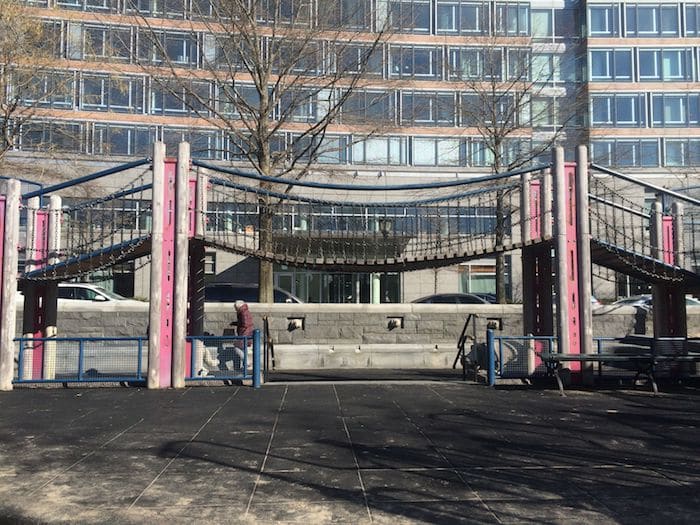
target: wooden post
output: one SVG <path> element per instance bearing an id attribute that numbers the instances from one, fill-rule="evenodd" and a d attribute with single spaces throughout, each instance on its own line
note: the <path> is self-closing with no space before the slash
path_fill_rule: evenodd
<path id="1" fill-rule="evenodd" d="M 164 201 L 165 145 L 158 141 L 153 148 L 153 157 L 152 172 L 153 176 L 152 193 L 152 218 L 150 284 L 148 359 L 148 367 L 147 384 L 148 388 L 160 388 L 160 355 L 161 333 L 161 307 L 163 299 L 160 286 L 163 274 L 163 229 L 164 215 L 163 211 Z"/>
<path id="2" fill-rule="evenodd" d="M 60 251 L 61 231 L 62 200 L 60 196 L 50 196 L 47 235 L 47 265 L 53 265 L 59 261 L 58 255 Z M 45 284 L 44 293 L 44 329 L 43 337 L 48 338 L 55 338 L 57 334 L 57 313 L 58 285 L 56 281 L 49 281 Z M 45 341 L 44 345 L 43 374 L 43 379 L 55 379 L 56 359 L 56 342 Z"/>
<path id="3" fill-rule="evenodd" d="M 5 391 L 12 390 L 12 382 L 14 371 L 16 316 L 16 302 L 19 232 L 20 201 L 21 195 L 20 182 L 16 180 L 7 180 L 7 189 L 2 211 L 3 219 L 2 244 L 0 250 L 2 257 L 0 280 L 1 291 L 0 300 L 0 390 Z"/>
<path id="4" fill-rule="evenodd" d="M 523 173 L 521 177 L 520 213 L 521 241 L 524 245 L 531 241 L 531 205 L 531 178 L 530 173 Z"/>
<path id="5" fill-rule="evenodd" d="M 684 229 L 684 213 L 683 204 L 676 200 L 672 205 L 673 227 L 673 245 L 675 264 L 676 265 L 681 268 L 685 268 L 686 260 L 685 262 Z"/>
<path id="6" fill-rule="evenodd" d="M 175 253 L 174 282 L 173 335 L 172 346 L 173 350 L 172 371 L 172 386 L 176 388 L 183 388 L 185 384 L 185 356 L 186 352 L 188 288 L 189 226 L 189 181 L 190 159 L 190 144 L 182 141 L 179 145 L 176 173 L 175 194 Z"/>
<path id="7" fill-rule="evenodd" d="M 554 234 L 556 257 L 556 293 L 558 340 L 558 352 L 563 353 L 569 353 L 569 310 L 567 301 L 569 294 L 567 275 L 567 263 L 566 259 L 567 249 L 566 220 L 567 190 L 563 148 L 557 146 L 553 152 L 553 157 L 552 161 L 553 169 L 554 195 L 553 211 L 554 217 Z"/>
<path id="8" fill-rule="evenodd" d="M 590 244 L 589 201 L 588 158 L 586 146 L 579 145 L 576 152 L 576 179 L 575 183 L 576 201 L 577 251 L 579 315 L 580 353 L 585 354 L 593 353 L 592 306 L 592 278 Z M 593 383 L 593 364 L 589 363 L 582 366 L 584 383 Z"/>

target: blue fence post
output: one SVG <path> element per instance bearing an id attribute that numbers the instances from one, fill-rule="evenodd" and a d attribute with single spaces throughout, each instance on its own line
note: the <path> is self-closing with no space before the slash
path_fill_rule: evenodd
<path id="1" fill-rule="evenodd" d="M 253 388 L 260 388 L 261 384 L 260 370 L 261 366 L 260 345 L 260 329 L 255 329 L 253 333 Z"/>
<path id="2" fill-rule="evenodd" d="M 25 346 L 25 339 L 21 338 L 19 340 L 19 345 L 18 368 L 18 381 L 22 381 L 23 377 L 24 356 Z"/>
<path id="3" fill-rule="evenodd" d="M 488 360 L 487 381 L 489 386 L 495 386 L 495 344 L 494 331 L 491 329 L 487 329 L 487 344 Z"/>
<path id="4" fill-rule="evenodd" d="M 79 358 L 78 369 L 78 379 L 81 380 L 83 379 L 84 367 L 84 342 L 83 338 L 78 340 L 79 348 L 79 353 L 78 360 Z"/>
<path id="5" fill-rule="evenodd" d="M 140 380 L 142 379 L 142 367 L 143 345 L 143 338 L 138 336 L 137 345 L 137 379 Z"/>

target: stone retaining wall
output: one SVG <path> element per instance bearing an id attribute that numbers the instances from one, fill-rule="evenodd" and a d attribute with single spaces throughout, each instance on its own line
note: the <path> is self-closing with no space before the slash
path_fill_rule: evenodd
<path id="1" fill-rule="evenodd" d="M 276 346 L 277 365 L 284 368 L 350 366 L 390 367 L 395 360 L 418 367 L 450 367 L 456 353 L 456 344 L 468 314 L 476 314 L 476 333 L 478 341 L 484 341 L 487 324 L 491 319 L 500 325 L 502 335 L 522 335 L 522 313 L 520 305 L 447 305 L 401 304 L 369 305 L 365 304 L 250 304 L 256 327 L 263 328 L 262 317 L 268 317 L 272 337 Z M 116 310 L 105 304 L 95 308 L 71 305 L 58 311 L 58 336 L 98 337 L 147 335 L 148 306 L 145 302 L 142 307 Z M 606 307 L 596 308 L 593 319 L 595 336 L 621 337 L 628 334 L 639 333 L 652 334 L 652 316 L 632 307 Z M 206 309 L 205 331 L 213 335 L 222 335 L 236 318 L 232 304 L 209 304 Z M 700 336 L 700 308 L 690 308 L 688 312 L 689 336 Z M 18 335 L 20 334 L 21 310 L 18 314 Z M 468 336 L 474 334 L 470 326 Z"/>

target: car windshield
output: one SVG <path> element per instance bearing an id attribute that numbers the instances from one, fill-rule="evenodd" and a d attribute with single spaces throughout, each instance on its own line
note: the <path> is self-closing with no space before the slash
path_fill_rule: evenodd
<path id="1" fill-rule="evenodd" d="M 108 297 L 109 299 L 114 300 L 126 300 L 126 298 L 114 292 L 110 291 L 100 288 L 98 288 L 99 292 Z"/>

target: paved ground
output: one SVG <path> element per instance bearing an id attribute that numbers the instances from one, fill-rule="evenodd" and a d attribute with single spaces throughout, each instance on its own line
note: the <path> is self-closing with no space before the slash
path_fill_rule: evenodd
<path id="1" fill-rule="evenodd" d="M 570 392 L 564 399 L 553 390 L 493 388 L 444 380 L 440 382 L 288 384 L 273 384 L 256 391 L 248 387 L 197 387 L 176 391 L 149 391 L 138 388 L 95 389 L 19 389 L 0 397 L 0 522 L 18 523 L 353 523 L 583 523 L 695 523 L 700 505 L 699 390 L 687 388 L 653 397 L 646 391 Z"/>

